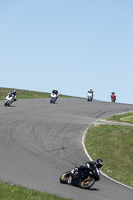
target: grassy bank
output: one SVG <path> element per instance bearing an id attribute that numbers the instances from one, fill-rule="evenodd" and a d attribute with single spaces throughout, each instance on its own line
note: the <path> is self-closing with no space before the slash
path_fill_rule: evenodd
<path id="1" fill-rule="evenodd" d="M 30 190 L 26 188 L 14 185 L 8 184 L 9 183 L 4 183 L 0 181 L 0 199 L 3 200 L 45 200 L 43 199 L 48 200 L 69 200 L 61 197 L 58 197 L 58 196 L 45 193 L 44 193 L 37 191 Z"/>
<path id="2" fill-rule="evenodd" d="M 128 113 L 117 115 L 112 116 L 106 119 L 107 120 L 121 122 L 128 123 L 132 123 L 133 125 L 133 112 L 130 112 Z"/>
<path id="3" fill-rule="evenodd" d="M 116 180 L 132 187 L 133 187 L 133 175 L 132 170 L 133 162 L 132 158 L 133 152 L 133 127 L 124 126 L 108 125 L 98 125 L 96 128 L 95 126 L 88 130 L 88 134 L 87 134 L 85 143 L 86 147 L 87 150 L 91 157 L 95 160 L 98 158 L 100 158 L 104 160 L 104 164 L 102 168 L 103 172 L 110 176 L 111 177 Z"/>
<path id="4" fill-rule="evenodd" d="M 22 99 L 37 98 L 48 98 L 50 97 L 50 93 L 40 92 L 35 91 L 23 90 L 15 89 L 17 93 L 17 99 Z M 0 87 L 0 100 L 5 100 L 6 95 L 10 92 L 14 90 L 14 88 L 4 88 Z M 63 97 L 67 97 L 76 98 L 74 97 L 61 94 L 58 96 Z"/>

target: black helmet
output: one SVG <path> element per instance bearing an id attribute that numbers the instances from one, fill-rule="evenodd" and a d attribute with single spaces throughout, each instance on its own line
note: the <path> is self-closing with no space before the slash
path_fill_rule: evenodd
<path id="1" fill-rule="evenodd" d="M 97 159 L 95 163 L 98 168 L 101 168 L 103 164 L 103 160 L 101 159 Z"/>

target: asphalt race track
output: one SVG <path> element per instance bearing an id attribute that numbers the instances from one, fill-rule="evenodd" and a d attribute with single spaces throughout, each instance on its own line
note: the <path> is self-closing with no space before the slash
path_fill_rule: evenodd
<path id="1" fill-rule="evenodd" d="M 95 183 L 93 187 L 89 190 L 82 189 L 69 185 L 60 184 L 59 179 L 60 175 L 66 171 L 71 170 L 76 165 L 84 164 L 88 159 L 82 147 L 82 137 L 84 132 L 88 125 L 97 120 L 105 117 L 111 115 L 124 112 L 133 111 L 133 105 L 97 101 L 89 102 L 85 99 L 63 98 L 59 98 L 56 104 L 50 104 L 50 99 L 40 99 L 35 99 L 19 100 L 15 102 L 9 107 L 4 107 L 4 101 L 0 101 L 0 179 L 11 183 L 46 192 L 77 200 L 133 200 L 133 190 L 118 184 L 101 175 L 101 180 Z"/>

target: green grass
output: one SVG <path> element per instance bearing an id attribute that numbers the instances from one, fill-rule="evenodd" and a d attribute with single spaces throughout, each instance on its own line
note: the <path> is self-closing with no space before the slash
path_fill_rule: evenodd
<path id="1" fill-rule="evenodd" d="M 103 168 L 102 166 L 102 171 L 114 179 L 127 185 L 133 187 L 133 175 L 132 171 L 133 167 L 133 137 L 133 127 L 126 126 L 106 125 L 100 125 L 97 127 L 93 127 L 90 129 L 88 131 L 85 142 L 86 148 L 91 157 L 95 160 L 99 158 L 103 159 L 104 163 Z"/>
<path id="2" fill-rule="evenodd" d="M 33 91 L 25 90 L 15 89 L 16 91 L 17 93 L 17 99 L 22 99 L 37 98 L 48 98 L 50 97 L 50 93 L 41 92 Z M 5 100 L 6 95 L 13 90 L 15 90 L 13 89 L 15 88 L 4 88 L 0 87 L 0 100 Z M 77 98 L 75 97 L 74 97 L 66 95 L 60 94 L 59 97 L 66 97 Z"/>
<path id="3" fill-rule="evenodd" d="M 128 113 L 117 115 L 112 116 L 106 119 L 107 120 L 120 122 L 131 123 L 133 124 L 133 112 L 130 112 Z"/>
<path id="4" fill-rule="evenodd" d="M 100 126 L 89 129 L 85 142 L 86 148 L 94 161 L 98 158 L 102 158 L 104 160 L 104 164 L 102 170 L 111 177 L 129 186 L 133 187 L 133 175 L 132 171 L 133 161 L 132 157 L 133 153 L 133 127 L 124 126 L 104 125 L 100 125 Z M 42 199 L 49 200 L 63 200 L 63 198 L 53 195 L 36 191 L 31 190 L 19 186 L 8 184 L 9 183 L 0 182 L 0 199 L 5 200 L 35 200 L 44 200 Z M 50 93 L 37 92 L 33 91 L 23 90 L 16 89 L 17 93 L 17 99 L 38 98 L 50 98 Z M 120 115 L 116 115 L 107 119 L 107 120 L 111 120 L 120 122 L 124 122 L 133 123 L 133 113 L 129 113 Z M 15 88 L 0 88 L 0 100 L 4 100 L 7 94 Z M 70 97 L 72 96 L 60 95 L 60 97 Z"/>
<path id="5" fill-rule="evenodd" d="M 68 199 L 56 196 L 57 195 L 52 195 L 50 194 L 37 191 L 31 190 L 28 189 L 20 186 L 14 185 L 8 183 L 4 183 L 0 181 L 0 199 L 3 200 L 45 200 L 43 199 L 48 200 L 68 200 Z"/>

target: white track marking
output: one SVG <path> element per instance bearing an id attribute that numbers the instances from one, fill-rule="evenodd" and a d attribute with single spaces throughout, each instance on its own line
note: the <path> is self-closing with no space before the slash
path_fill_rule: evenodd
<path id="1" fill-rule="evenodd" d="M 84 143 L 86 135 L 88 130 L 92 125 L 98 121 L 102 120 L 103 122 L 103 119 L 99 119 L 95 121 L 90 124 L 85 130 L 83 134 L 82 140 L 82 144 L 85 152 L 90 161 L 92 161 L 93 160 L 90 155 L 89 155 L 87 151 Z M 113 179 L 108 176 L 101 171 L 101 174 L 112 181 L 114 181 L 116 183 L 126 187 L 130 189 L 133 189 L 132 187 L 128 186 Z M 123 113 L 118 113 L 117 115 L 121 114 L 125 114 Z M 108 117 L 103 117 L 106 118 Z M 127 113 L 126 111 L 125 113 Z"/>

